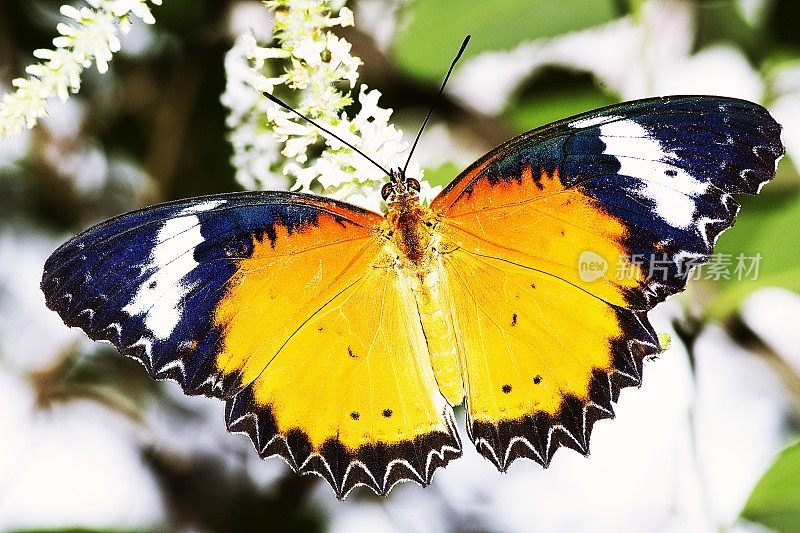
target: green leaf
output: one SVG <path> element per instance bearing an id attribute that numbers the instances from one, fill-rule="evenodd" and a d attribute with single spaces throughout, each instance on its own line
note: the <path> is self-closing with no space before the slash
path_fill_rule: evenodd
<path id="1" fill-rule="evenodd" d="M 591 27 L 612 20 L 621 14 L 616 0 L 487 0 L 476 2 L 452 2 L 448 0 L 418 0 L 412 3 L 407 15 L 408 19 L 394 43 L 394 54 L 398 64 L 408 73 L 416 77 L 433 82 L 441 79 L 466 34 L 472 34 L 472 40 L 464 55 L 466 59 L 489 50 L 511 50 L 521 43 L 554 36 Z"/>
<path id="2" fill-rule="evenodd" d="M 716 246 L 715 253 L 728 254 L 735 259 L 740 254 L 750 257 L 760 254 L 761 258 L 755 279 L 737 279 L 737 275 L 728 280 L 720 280 L 716 285 L 718 292 L 706 309 L 707 318 L 714 319 L 722 318 L 737 310 L 742 301 L 754 290 L 764 287 L 779 287 L 800 292 L 800 256 L 797 252 L 797 244 L 800 240 L 800 199 L 793 189 L 789 194 L 786 189 L 779 186 L 780 174 L 792 164 L 784 157 L 779 168 L 779 177 L 758 197 L 739 197 L 742 207 L 734 227 L 723 234 Z"/>
<path id="3" fill-rule="evenodd" d="M 780 453 L 775 461 L 759 481 L 750 496 L 741 514 L 742 518 L 765 526 L 779 532 L 797 532 L 800 524 L 800 441 L 784 450 Z"/>
<path id="4" fill-rule="evenodd" d="M 426 168 L 424 171 L 424 179 L 428 181 L 431 186 L 441 185 L 442 186 L 447 186 L 463 169 L 450 162 L 448 162 L 436 168 Z"/>

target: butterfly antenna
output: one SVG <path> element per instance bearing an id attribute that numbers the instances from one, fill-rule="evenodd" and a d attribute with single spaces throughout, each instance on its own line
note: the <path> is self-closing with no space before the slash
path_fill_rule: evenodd
<path id="1" fill-rule="evenodd" d="M 388 176 L 392 175 L 385 168 L 363 152 L 345 140 L 335 133 L 324 127 L 301 113 L 275 96 L 267 92 L 262 93 L 271 101 L 277 104 L 283 108 L 295 114 L 304 120 L 337 140 L 350 148 L 370 162 L 378 168 Z"/>
<path id="2" fill-rule="evenodd" d="M 458 52 L 452 62 L 441 86 L 437 94 L 432 103 L 412 146 L 407 160 L 403 168 L 403 173 L 404 175 L 409 164 L 414 151 L 419 141 L 429 119 L 438 101 L 441 96 L 449 78 L 457 62 L 458 62 L 467 46 L 471 36 L 467 34 Z"/>

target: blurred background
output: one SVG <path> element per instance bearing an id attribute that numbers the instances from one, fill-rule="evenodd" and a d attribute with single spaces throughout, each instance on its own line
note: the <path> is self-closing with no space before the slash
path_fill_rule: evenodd
<path id="1" fill-rule="evenodd" d="M 409 140 L 414 134 L 458 45 L 468 32 L 474 37 L 418 149 L 420 163 L 432 184 L 445 184 L 479 155 L 513 135 L 566 116 L 611 103 L 653 95 L 701 93 L 741 97 L 765 104 L 783 125 L 787 150 L 774 181 L 757 198 L 746 198 L 737 224 L 720 239 L 719 253 L 761 255 L 758 273 L 745 279 L 700 275 L 683 294 L 650 313 L 657 330 L 672 335 L 671 349 L 646 365 L 643 387 L 622 392 L 615 420 L 596 425 L 589 460 L 567 450 L 559 451 L 548 471 L 523 460 L 501 475 L 465 439 L 464 456 L 436 474 L 432 486 L 399 485 L 384 499 L 362 488 L 340 503 L 322 479 L 294 475 L 280 459 L 260 460 L 246 436 L 226 434 L 222 401 L 185 397 L 175 383 L 153 383 L 140 365 L 68 328 L 46 307 L 38 286 L 45 258 L 64 240 L 99 220 L 155 202 L 243 188 L 235 178 L 225 107 L 219 102 L 226 85 L 225 55 L 239 35 L 249 32 L 268 42 L 272 17 L 260 2 L 240 0 L 167 0 L 153 9 L 156 25 L 135 24 L 105 75 L 87 69 L 80 93 L 66 102 L 54 101 L 40 126 L 0 142 L 0 530 L 9 531 L 273 531 L 800 531 L 800 368 L 800 30 L 800 4 L 794 0 L 612 0 L 350 1 L 356 26 L 334 29 L 363 61 L 360 80 L 383 93 L 381 104 L 394 110 L 393 120 Z M 52 45 L 61 1 L 3 0 L 0 4 L 0 93 L 33 61 L 32 50 Z"/>

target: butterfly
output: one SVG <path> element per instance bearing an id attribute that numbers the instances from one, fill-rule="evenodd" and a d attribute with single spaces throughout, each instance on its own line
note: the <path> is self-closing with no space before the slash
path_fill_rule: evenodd
<path id="1" fill-rule="evenodd" d="M 587 455 L 593 423 L 614 416 L 613 405 L 623 388 L 641 385 L 644 360 L 663 350 L 646 312 L 686 286 L 690 267 L 708 259 L 719 234 L 732 225 L 739 207 L 732 194 L 756 194 L 772 177 L 783 150 L 779 126 L 764 108 L 748 101 L 711 96 L 674 96 L 621 103 L 570 118 L 524 133 L 489 152 L 461 173 L 427 205 L 419 201 L 419 182 L 394 169 L 381 192 L 388 209 L 384 215 L 321 196 L 275 191 L 239 192 L 176 201 L 125 214 L 91 228 L 58 248 L 47 261 L 41 285 L 49 307 L 93 339 L 109 341 L 122 353 L 139 361 L 153 378 L 177 380 L 185 393 L 224 399 L 228 430 L 248 434 L 261 457 L 280 455 L 295 471 L 323 476 L 341 498 L 361 484 L 382 495 L 402 480 L 428 485 L 435 471 L 463 453 L 452 406 L 464 405 L 467 435 L 479 452 L 502 472 L 523 456 L 547 466 L 561 445 Z M 659 272 L 633 267 L 629 276 L 613 276 L 613 265 L 634 266 L 636 258 L 659 258 Z M 603 276 L 582 276 L 581 256 L 586 253 L 609 268 Z"/>

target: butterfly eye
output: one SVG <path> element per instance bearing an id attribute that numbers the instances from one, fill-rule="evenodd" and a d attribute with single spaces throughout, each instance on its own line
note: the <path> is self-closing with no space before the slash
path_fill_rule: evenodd
<path id="1" fill-rule="evenodd" d="M 419 181 L 413 178 L 408 178 L 406 181 L 406 185 L 408 189 L 418 192 L 420 192 L 421 188 Z"/>
<path id="2" fill-rule="evenodd" d="M 388 198 L 391 194 L 393 190 L 392 184 L 391 183 L 387 183 L 385 184 L 384 184 L 381 190 L 381 195 L 384 201 L 388 200 Z"/>

